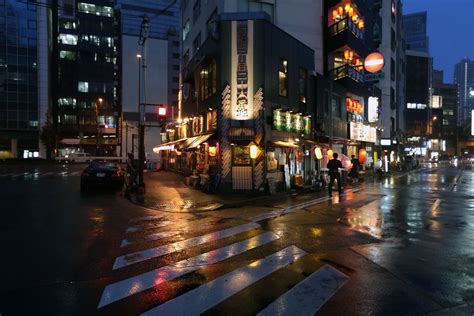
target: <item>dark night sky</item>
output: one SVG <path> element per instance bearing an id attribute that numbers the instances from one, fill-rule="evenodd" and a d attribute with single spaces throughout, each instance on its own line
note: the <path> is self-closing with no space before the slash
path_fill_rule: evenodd
<path id="1" fill-rule="evenodd" d="M 430 52 L 433 58 L 434 68 L 444 70 L 444 82 L 452 82 L 453 78 L 453 69 L 455 64 L 465 57 L 474 59 L 474 0 L 403 0 L 404 14 L 424 11 L 428 11 L 428 33 L 430 41 Z"/>

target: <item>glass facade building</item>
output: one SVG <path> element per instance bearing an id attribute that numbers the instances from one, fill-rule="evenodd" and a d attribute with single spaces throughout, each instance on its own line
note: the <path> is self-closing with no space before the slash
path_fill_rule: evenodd
<path id="1" fill-rule="evenodd" d="M 37 47 L 37 14 L 35 5 L 25 1 L 5 0 L 0 0 L 0 158 L 30 158 L 38 156 L 38 139 L 39 135 L 38 112 Z"/>
<path id="2" fill-rule="evenodd" d="M 429 53 L 429 38 L 427 35 L 427 11 L 404 15 L 403 18 L 403 25 L 407 49 L 410 50 L 422 52 Z"/>

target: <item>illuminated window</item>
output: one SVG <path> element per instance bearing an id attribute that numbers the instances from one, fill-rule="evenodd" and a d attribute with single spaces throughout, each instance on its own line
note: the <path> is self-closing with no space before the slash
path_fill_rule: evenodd
<path id="1" fill-rule="evenodd" d="M 449 125 L 449 120 L 445 119 L 443 119 L 443 125 Z"/>
<path id="2" fill-rule="evenodd" d="M 78 36 L 77 35 L 69 34 L 59 34 L 58 39 L 58 43 L 62 44 L 71 45 L 77 45 L 78 40 Z"/>
<path id="3" fill-rule="evenodd" d="M 58 101 L 58 105 L 61 106 L 70 106 L 75 107 L 76 105 L 76 99 L 74 98 L 59 98 Z"/>
<path id="4" fill-rule="evenodd" d="M 279 95 L 285 97 L 289 96 L 288 95 L 288 61 L 283 59 L 280 60 L 279 71 Z"/>
<path id="5" fill-rule="evenodd" d="M 61 50 L 60 53 L 60 59 L 72 60 L 76 60 L 77 58 L 78 53 L 73 51 L 67 51 Z"/>
<path id="6" fill-rule="evenodd" d="M 78 11 L 83 13 L 92 14 L 100 16 L 113 17 L 113 8 L 108 6 L 102 6 L 93 4 L 85 3 L 80 3 L 82 2 L 78 3 Z"/>
<path id="7" fill-rule="evenodd" d="M 212 96 L 216 93 L 217 89 L 216 66 L 216 62 L 213 60 L 211 63 L 204 67 L 202 69 L 200 73 L 201 79 L 201 89 L 200 93 L 201 97 L 201 100 L 205 100 Z"/>
<path id="8" fill-rule="evenodd" d="M 432 98 L 432 105 L 431 103 L 432 108 L 442 108 L 442 96 L 438 95 L 433 95 Z"/>
<path id="9" fill-rule="evenodd" d="M 190 29 L 190 23 L 189 18 L 185 23 L 183 29 L 183 41 L 187 39 Z"/>
<path id="10" fill-rule="evenodd" d="M 78 82 L 78 91 L 81 92 L 87 93 L 89 90 L 89 83 L 87 82 Z"/>

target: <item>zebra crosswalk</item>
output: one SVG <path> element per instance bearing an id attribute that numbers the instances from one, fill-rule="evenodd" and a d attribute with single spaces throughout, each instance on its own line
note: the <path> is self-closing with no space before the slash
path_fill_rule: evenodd
<path id="1" fill-rule="evenodd" d="M 65 179 L 71 177 L 79 177 L 83 171 L 70 171 L 66 170 L 64 171 L 35 171 L 17 172 L 13 172 L 0 174 L 0 180 L 28 180 L 49 179 Z"/>
<path id="2" fill-rule="evenodd" d="M 261 225 L 255 221 L 204 233 L 200 235 L 176 241 L 177 233 L 172 230 L 176 223 L 159 216 L 149 216 L 130 221 L 131 227 L 137 227 L 131 233 L 128 229 L 127 238 L 122 241 L 121 248 L 126 252 L 130 252 L 129 247 L 136 248 L 154 242 L 161 242 L 161 245 L 125 254 L 117 257 L 112 268 L 119 277 L 123 268 L 168 255 L 163 265 L 157 267 L 143 272 L 136 268 L 118 280 L 105 286 L 98 304 L 97 309 L 109 308 L 117 304 L 125 304 L 129 300 L 136 302 L 142 295 L 147 298 L 147 293 L 167 288 L 171 282 L 185 280 L 187 275 L 203 273 L 216 265 L 224 263 L 224 268 L 219 269 L 216 276 L 199 278 L 200 283 L 191 289 L 177 292 L 176 296 L 153 302 L 153 306 L 139 306 L 137 313 L 144 315 L 199 315 L 230 299 L 242 291 L 248 290 L 262 282 L 268 283 L 268 289 L 272 288 L 271 282 L 285 282 L 279 279 L 273 280 L 272 275 L 276 273 L 286 273 L 284 269 L 292 269 L 293 265 L 309 255 L 294 244 L 285 244 L 280 235 L 270 231 L 265 231 Z M 313 273 L 307 273 L 303 279 L 283 293 L 276 293 L 271 303 L 259 307 L 259 315 L 283 315 L 290 314 L 313 315 L 342 287 L 349 281 L 349 277 L 328 264 L 321 263 Z M 170 264 L 170 258 L 174 258 L 177 252 L 182 252 L 178 260 Z M 188 253 L 197 254 L 185 258 L 181 257 Z M 171 242 L 162 243 L 165 239 Z M 156 231 L 150 231 L 152 226 Z"/>

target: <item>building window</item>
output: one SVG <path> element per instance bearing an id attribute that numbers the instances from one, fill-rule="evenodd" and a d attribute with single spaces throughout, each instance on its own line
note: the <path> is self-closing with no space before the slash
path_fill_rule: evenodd
<path id="1" fill-rule="evenodd" d="M 68 106 L 75 107 L 77 102 L 75 98 L 59 98 L 58 101 L 58 105 L 61 106 Z"/>
<path id="2" fill-rule="evenodd" d="M 71 125 L 75 125 L 76 123 L 76 115 L 63 115 L 62 120 L 61 119 L 62 124 Z"/>
<path id="3" fill-rule="evenodd" d="M 172 69 L 175 70 L 179 70 L 179 65 L 172 65 Z"/>
<path id="4" fill-rule="evenodd" d="M 172 56 L 172 58 L 177 59 L 179 59 L 180 56 L 179 53 L 173 53 Z"/>
<path id="5" fill-rule="evenodd" d="M 280 59 L 279 72 L 279 95 L 284 97 L 288 97 L 288 61 L 283 59 Z"/>
<path id="6" fill-rule="evenodd" d="M 172 77 L 172 81 L 176 83 L 180 82 L 179 81 L 179 78 L 177 77 Z"/>
<path id="7" fill-rule="evenodd" d="M 449 125 L 449 120 L 445 119 L 443 119 L 442 124 L 445 125 Z"/>
<path id="8" fill-rule="evenodd" d="M 395 81 L 395 72 L 396 74 L 395 67 L 395 62 L 393 58 L 391 58 L 391 65 L 390 72 L 391 80 L 394 81 Z"/>
<path id="9" fill-rule="evenodd" d="M 396 35 L 394 30 L 392 27 L 391 32 L 391 48 L 392 52 L 394 52 L 396 47 Z"/>
<path id="10" fill-rule="evenodd" d="M 72 60 L 73 61 L 77 59 L 77 52 L 73 51 L 67 51 L 61 50 L 60 53 L 60 59 Z"/>
<path id="11" fill-rule="evenodd" d="M 199 33 L 195 38 L 193 41 L 193 51 L 194 53 L 198 51 L 201 45 L 201 33 Z"/>
<path id="12" fill-rule="evenodd" d="M 302 103 L 306 103 L 306 93 L 307 95 L 306 88 L 307 74 L 307 70 L 303 68 L 300 68 L 299 71 L 298 91 L 299 93 L 299 101 Z"/>
<path id="13" fill-rule="evenodd" d="M 64 21 L 60 22 L 62 23 L 62 28 L 69 30 L 75 30 L 77 27 L 77 25 L 75 21 Z"/>
<path id="14" fill-rule="evenodd" d="M 78 82 L 78 90 L 79 92 L 83 92 L 85 93 L 89 92 L 89 83 L 87 82 Z"/>
<path id="15" fill-rule="evenodd" d="M 201 100 L 205 100 L 212 96 L 216 93 L 217 88 L 216 69 L 216 62 L 213 60 L 211 63 L 201 69 L 200 75 L 201 83 L 201 89 L 200 93 L 201 97 Z"/>
<path id="16" fill-rule="evenodd" d="M 78 12 L 86 13 L 89 14 L 93 14 L 99 16 L 113 17 L 113 9 L 112 7 L 96 5 L 95 4 L 83 3 L 79 2 L 78 5 Z"/>
<path id="17" fill-rule="evenodd" d="M 183 32 L 182 37 L 183 35 L 183 40 L 184 42 L 187 38 L 190 30 L 190 23 L 189 19 L 187 19 L 183 27 Z"/>
<path id="18" fill-rule="evenodd" d="M 200 14 L 201 10 L 201 0 L 196 0 L 196 1 L 193 7 L 193 20 L 195 23 Z"/>
<path id="19" fill-rule="evenodd" d="M 77 35 L 69 34 L 59 34 L 58 41 L 58 43 L 62 44 L 71 45 L 77 45 L 78 40 L 78 36 Z"/>

